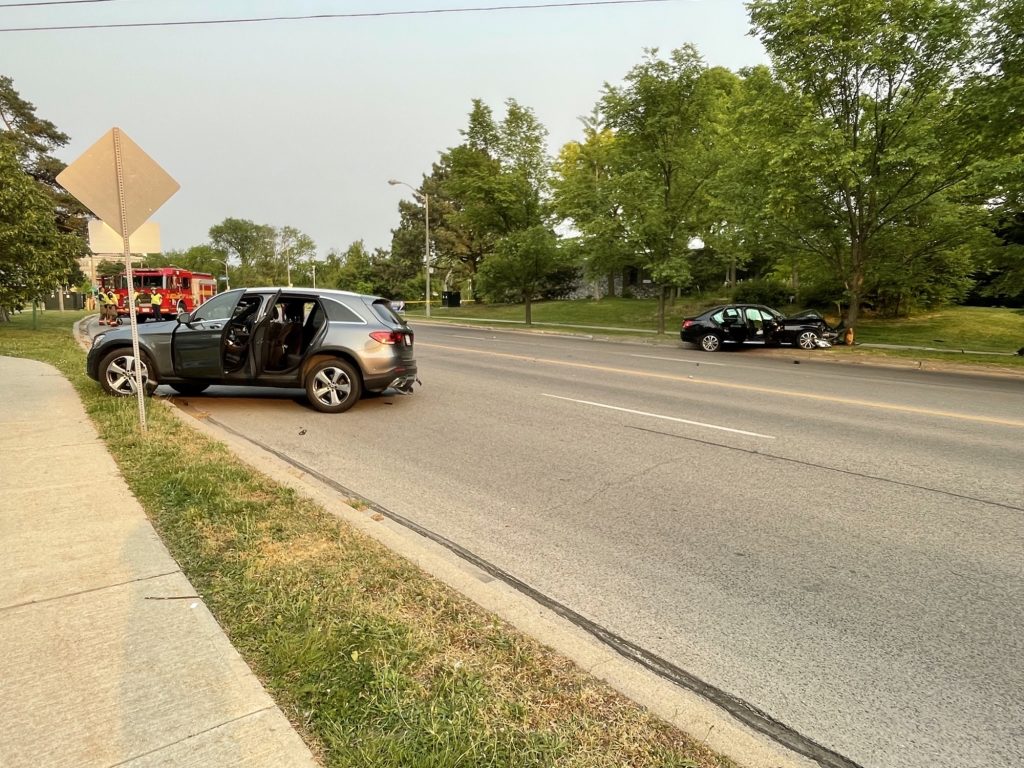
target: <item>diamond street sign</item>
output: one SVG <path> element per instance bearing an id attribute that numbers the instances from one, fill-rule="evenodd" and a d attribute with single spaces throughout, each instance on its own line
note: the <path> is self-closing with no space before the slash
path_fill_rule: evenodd
<path id="1" fill-rule="evenodd" d="M 162 205 L 179 189 L 180 185 L 122 131 L 114 127 L 57 176 L 56 181 L 119 235 L 124 230 L 130 236 Z M 118 182 L 115 132 L 118 132 L 123 188 L 119 190 Z M 124 222 L 121 216 L 122 191 L 125 216 Z"/>

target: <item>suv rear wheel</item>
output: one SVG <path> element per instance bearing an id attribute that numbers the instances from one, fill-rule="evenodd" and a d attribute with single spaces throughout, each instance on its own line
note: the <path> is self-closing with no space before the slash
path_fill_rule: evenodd
<path id="1" fill-rule="evenodd" d="M 360 376 L 349 362 L 339 359 L 326 359 L 316 364 L 307 374 L 305 382 L 305 390 L 310 403 L 316 410 L 327 413 L 341 413 L 352 407 L 360 398 L 362 386 Z"/>

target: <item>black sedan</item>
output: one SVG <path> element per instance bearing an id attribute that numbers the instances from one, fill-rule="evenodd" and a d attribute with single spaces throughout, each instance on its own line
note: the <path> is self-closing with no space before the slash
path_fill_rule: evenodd
<path id="1" fill-rule="evenodd" d="M 165 383 L 182 394 L 195 395 L 212 385 L 302 388 L 315 410 L 337 414 L 350 408 L 364 392 L 380 392 L 390 387 L 408 394 L 417 380 L 417 368 L 413 353 L 413 332 L 392 309 L 388 299 L 335 290 L 259 288 L 234 290 L 217 295 L 191 313 L 181 313 L 176 320 L 138 326 L 142 381 L 146 391 Z M 126 396 L 135 393 L 135 364 L 130 327 L 122 327 L 95 336 L 87 361 L 87 373 L 111 395 Z"/>
<path id="2" fill-rule="evenodd" d="M 697 316 L 683 319 L 680 335 L 682 341 L 695 344 L 706 351 L 717 351 L 726 343 L 758 343 L 770 346 L 789 344 L 805 349 L 813 349 L 836 337 L 836 332 L 817 311 L 810 310 L 789 318 L 768 306 L 751 304 L 730 304 L 715 307 Z"/>

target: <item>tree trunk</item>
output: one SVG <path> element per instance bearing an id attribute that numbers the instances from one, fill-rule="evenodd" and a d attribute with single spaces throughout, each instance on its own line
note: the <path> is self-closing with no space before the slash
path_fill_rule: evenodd
<path id="1" fill-rule="evenodd" d="M 850 277 L 849 288 L 849 303 L 845 325 L 849 329 L 854 329 L 859 316 L 859 309 L 862 297 L 864 275 L 858 270 Z"/>
<path id="2" fill-rule="evenodd" d="M 606 295 L 609 297 L 614 298 L 616 297 L 615 279 L 615 273 L 612 271 L 610 271 L 607 276 L 607 280 L 608 286 Z"/>
<path id="3" fill-rule="evenodd" d="M 666 311 L 665 290 L 665 286 L 663 285 L 659 287 L 658 296 L 658 314 L 657 333 L 660 335 L 665 333 L 665 317 Z"/>
<path id="4" fill-rule="evenodd" d="M 532 311 L 531 298 L 529 294 L 524 294 L 525 308 L 525 323 L 528 327 L 532 325 Z"/>

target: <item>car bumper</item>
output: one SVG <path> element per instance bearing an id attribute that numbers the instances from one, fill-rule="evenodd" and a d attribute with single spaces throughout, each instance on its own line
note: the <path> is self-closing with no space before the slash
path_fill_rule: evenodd
<path id="1" fill-rule="evenodd" d="M 368 376 L 364 375 L 364 383 L 367 388 L 373 390 L 381 390 L 389 388 L 394 388 L 407 393 L 411 392 L 413 384 L 418 381 L 418 372 L 416 364 L 412 362 L 397 366 L 385 373 Z"/>

